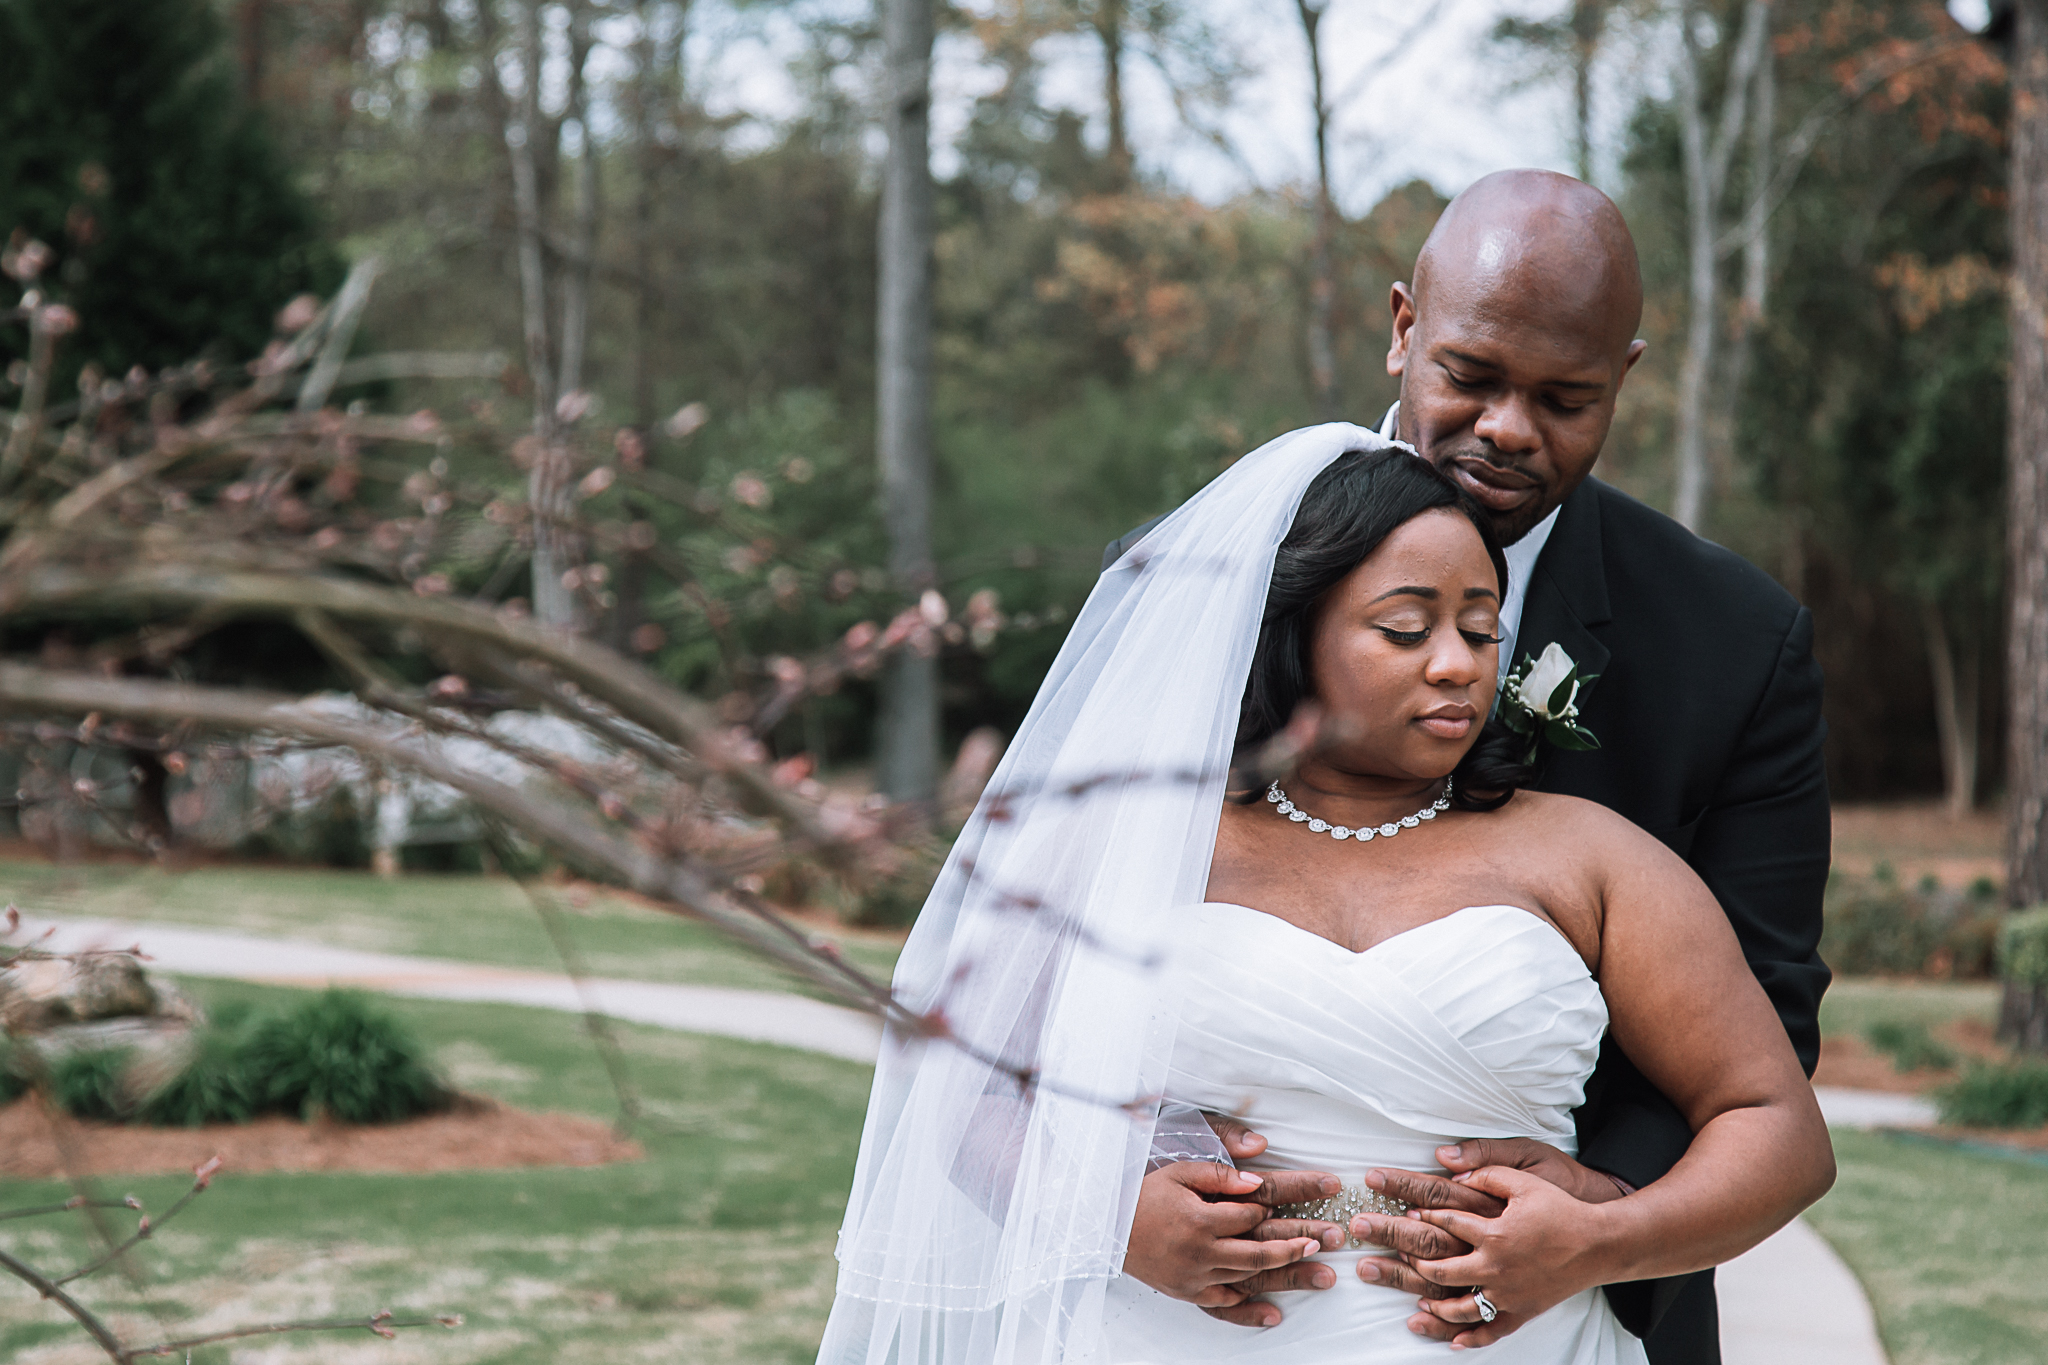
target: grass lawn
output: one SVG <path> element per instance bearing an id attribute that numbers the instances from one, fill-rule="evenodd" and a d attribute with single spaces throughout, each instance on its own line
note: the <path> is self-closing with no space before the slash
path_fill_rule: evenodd
<path id="1" fill-rule="evenodd" d="M 1834 1136 L 1840 1174 L 1836 1187 L 1806 1216 L 1852 1267 L 1870 1295 L 1893 1365 L 2040 1365 L 2048 1353 L 2048 1168 L 1904 1142 L 1881 1134 L 1837 1131 Z"/>
<path id="2" fill-rule="evenodd" d="M 1991 1028 L 1996 1023 L 2001 989 L 1996 983 L 1924 981 L 1871 977 L 1837 977 L 1823 998 L 1820 1022 L 1825 1036 L 1860 1036 L 1876 1022 L 1919 1023 L 1933 1029 L 1954 1021 L 1973 1020 Z"/>
<path id="3" fill-rule="evenodd" d="M 111 1274 L 85 1282 L 90 1302 L 161 1314 L 167 1327 L 205 1328 L 302 1315 L 347 1315 L 374 1310 L 465 1313 L 466 1327 L 407 1331 L 395 1344 L 359 1334 L 275 1338 L 194 1352 L 195 1363 L 390 1365 L 533 1361 L 596 1365 L 642 1360 L 677 1365 L 811 1361 L 831 1298 L 833 1241 L 850 1181 L 871 1072 L 862 1066 L 787 1049 L 624 1026 L 618 1030 L 644 1103 L 658 1125 L 640 1133 L 647 1160 L 593 1169 L 543 1169 L 414 1175 L 228 1174 L 134 1258 L 145 1279 L 140 1297 Z M 526 1107 L 615 1116 L 614 1098 L 577 1018 L 536 1009 L 389 1000 L 434 1048 L 460 1085 Z M 0 1359 L 15 1365 L 80 1365 L 103 1359 L 62 1315 L 10 1279 L 0 1281 Z M 89 1245 L 74 1215 L 0 1225 L 0 1244 L 45 1266 L 76 1264 Z M 286 990 L 191 979 L 183 983 L 206 1003 L 291 996 Z M 106 1181 L 108 1193 L 134 1192 L 159 1211 L 189 1182 L 162 1177 Z M 62 1186 L 11 1182 L 0 1188 L 0 1209 L 62 1197 Z"/>
<path id="4" fill-rule="evenodd" d="M 417 874 L 385 880 L 368 873 L 250 865 L 167 871 L 152 866 L 117 864 L 58 865 L 17 859 L 0 862 L 0 904 L 11 900 L 26 913 L 63 917 L 158 921 L 317 941 L 344 947 L 554 971 L 562 962 L 525 892 L 507 877 Z M 565 887 L 536 885 L 555 900 L 590 973 L 634 979 L 780 990 L 796 989 L 796 980 L 699 924 L 615 897 L 576 890 L 573 902 Z M 900 945 L 891 935 L 856 933 L 837 937 L 850 960 L 887 980 Z"/>

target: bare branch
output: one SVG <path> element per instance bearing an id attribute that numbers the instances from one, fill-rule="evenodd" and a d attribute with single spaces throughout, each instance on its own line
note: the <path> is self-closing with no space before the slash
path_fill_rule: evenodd
<path id="1" fill-rule="evenodd" d="M 352 749 L 410 769 L 465 794 L 524 835 L 553 848 L 598 879 L 626 887 L 695 917 L 859 1004 L 873 1007 L 872 997 L 850 990 L 840 965 L 808 948 L 807 936 L 757 903 L 744 903 L 722 888 L 716 875 L 685 855 L 664 857 L 600 828 L 580 812 L 484 776 L 449 758 L 422 738 L 325 712 L 280 695 L 132 679 L 106 679 L 0 663 L 0 709 L 79 713 L 92 711 L 161 723 L 188 720 L 198 725 L 248 733 L 275 733 Z"/>
<path id="2" fill-rule="evenodd" d="M 1879 87 L 1909 70 L 1934 62 L 1977 41 L 1974 35 L 1965 34 L 1921 46 L 1872 65 L 1848 85 L 1840 89 L 1811 109 L 1786 143 L 1768 185 L 1751 200 L 1741 221 L 1721 236 L 1715 244 L 1717 258 L 1724 259 L 1763 235 L 1771 218 L 1789 194 L 1826 127 Z"/>
<path id="3" fill-rule="evenodd" d="M 173 1355 L 205 1344 L 254 1336 L 302 1332 L 361 1329 L 389 1339 L 397 1329 L 440 1325 L 451 1330 L 463 1324 L 461 1315 L 401 1318 L 382 1312 L 365 1318 L 288 1321 L 237 1328 L 129 1349 L 116 1357 L 122 1364 L 141 1358 Z"/>
<path id="4" fill-rule="evenodd" d="M 119 1339 L 100 1318 L 58 1284 L 4 1250 L 0 1250 L 0 1269 L 4 1269 L 31 1286 L 46 1300 L 54 1301 L 79 1323 L 117 1365 L 125 1365 L 129 1357 Z"/>

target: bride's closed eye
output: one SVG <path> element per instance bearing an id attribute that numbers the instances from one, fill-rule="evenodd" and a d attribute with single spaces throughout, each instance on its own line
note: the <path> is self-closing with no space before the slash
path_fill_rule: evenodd
<path id="1" fill-rule="evenodd" d="M 1417 645 L 1427 640 L 1431 632 L 1427 629 L 1404 631 L 1382 626 L 1377 628 L 1384 637 L 1398 645 Z M 1504 637 L 1478 632 L 1460 630 L 1460 633 L 1467 642 L 1475 647 L 1503 644 Z"/>

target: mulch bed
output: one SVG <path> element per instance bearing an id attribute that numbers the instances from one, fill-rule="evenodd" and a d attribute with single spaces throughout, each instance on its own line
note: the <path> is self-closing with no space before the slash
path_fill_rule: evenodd
<path id="1" fill-rule="evenodd" d="M 579 1115 L 528 1112 L 482 1097 L 463 1095 L 448 1112 L 386 1125 L 360 1126 L 321 1121 L 306 1123 L 272 1115 L 245 1124 L 183 1129 L 86 1122 L 50 1114 L 34 1096 L 25 1096 L 0 1110 L 0 1178 L 45 1179 L 77 1175 L 133 1175 L 187 1172 L 218 1154 L 229 1171 L 348 1171 L 402 1173 L 543 1166 L 587 1167 L 643 1158 L 641 1145 L 619 1137 L 604 1123 Z"/>
<path id="2" fill-rule="evenodd" d="M 1863 1038 L 1852 1035 L 1832 1035 L 1822 1038 L 1819 1063 L 1812 1081 L 1816 1085 L 1921 1095 L 1957 1080 L 1961 1070 L 1925 1068 L 1899 1073 L 1890 1056 L 1870 1046 Z M 1934 1030 L 1936 1038 L 1965 1061 L 1998 1062 L 2008 1055 L 1988 1025 L 1976 1020 L 1951 1021 Z"/>

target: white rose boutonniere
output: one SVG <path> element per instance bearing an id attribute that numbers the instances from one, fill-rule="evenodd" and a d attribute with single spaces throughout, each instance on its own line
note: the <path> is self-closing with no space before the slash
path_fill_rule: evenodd
<path id="1" fill-rule="evenodd" d="M 1502 687 L 1499 715 L 1511 730 L 1529 739 L 1524 762 L 1533 763 L 1544 740 L 1561 749 L 1582 751 L 1600 748 L 1597 738 L 1577 722 L 1580 690 L 1595 681 L 1599 675 L 1580 675 L 1575 661 L 1559 644 L 1551 642 L 1540 657 L 1524 656 L 1523 662 L 1510 673 Z"/>

